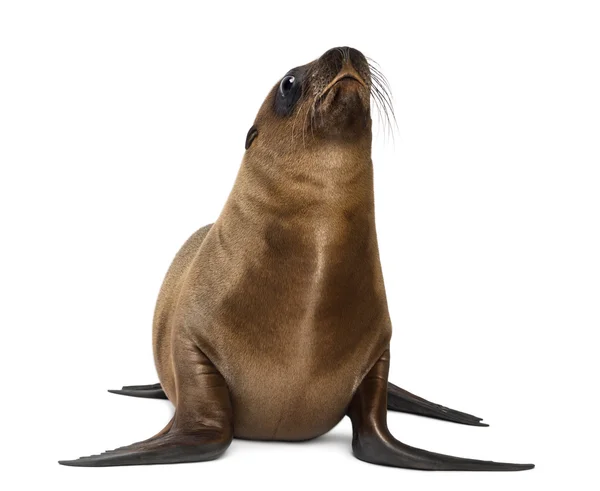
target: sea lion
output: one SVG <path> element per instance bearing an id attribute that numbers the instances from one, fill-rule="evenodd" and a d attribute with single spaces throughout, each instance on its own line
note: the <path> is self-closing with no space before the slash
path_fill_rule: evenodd
<path id="1" fill-rule="evenodd" d="M 164 393 L 176 408 L 170 423 L 153 438 L 98 455 L 59 463 L 76 466 L 107 466 L 205 461 L 219 457 L 235 438 L 296 441 L 315 438 L 332 429 L 346 414 L 351 418 L 353 430 L 352 449 L 358 459 L 378 464 L 428 470 L 525 470 L 533 465 L 487 462 L 436 454 L 405 445 L 391 436 L 386 423 L 388 391 L 403 410 L 428 406 L 395 386 L 388 387 L 389 347 L 392 332 L 378 250 L 374 214 L 371 118 L 371 98 L 387 101 L 379 74 L 359 51 L 346 47 L 331 49 L 311 63 L 290 70 L 270 91 L 247 135 L 245 156 L 230 195 L 216 222 L 197 231 L 182 247 L 169 269 L 158 298 L 153 327 L 153 345 L 160 386 L 129 388 L 133 392 L 153 391 L 154 397 Z M 449 419 L 478 425 L 481 419 L 452 413 Z M 435 407 L 428 411 L 439 418 L 444 408 Z"/>

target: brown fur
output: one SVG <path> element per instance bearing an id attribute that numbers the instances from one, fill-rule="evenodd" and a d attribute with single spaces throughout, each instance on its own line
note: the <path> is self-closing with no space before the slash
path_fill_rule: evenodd
<path id="1" fill-rule="evenodd" d="M 283 120 L 270 110 L 277 86 L 266 99 L 254 123 L 259 135 L 246 153 L 232 191 L 216 224 L 200 229 L 186 243 L 172 264 L 158 299 L 154 325 L 155 360 L 161 383 L 169 399 L 177 405 L 178 383 L 172 367 L 188 361 L 177 357 L 174 344 L 188 342 L 202 351 L 224 377 L 232 400 L 235 436 L 256 439 L 304 440 L 326 433 L 341 420 L 358 385 L 388 345 L 391 332 L 375 232 L 370 121 L 368 117 L 368 90 L 357 82 L 343 80 L 338 88 L 362 114 L 353 139 L 329 138 L 326 124 L 319 130 L 303 128 L 303 137 L 297 125 L 305 123 L 293 117 Z M 301 116 L 315 101 L 308 98 L 296 111 Z M 366 97 L 367 107 L 361 106 L 353 96 Z M 338 118 L 329 128 L 339 128 Z"/>
<path id="2" fill-rule="evenodd" d="M 174 418 L 165 429 L 151 439 L 96 456 L 61 462 L 66 465 L 99 466 L 188 462 L 214 459 L 226 450 L 234 437 L 275 440 L 306 440 L 331 430 L 346 413 L 353 420 L 353 453 L 360 459 L 377 464 L 424 469 L 467 470 L 524 470 L 533 465 L 506 464 L 462 459 L 413 448 L 394 439 L 387 427 L 389 348 L 391 329 L 375 231 L 371 142 L 370 95 L 386 97 L 371 86 L 371 73 L 364 57 L 356 49 L 332 49 L 311 64 L 295 69 L 272 90 L 261 108 L 246 143 L 247 149 L 234 186 L 218 221 L 197 231 L 182 247 L 167 274 L 156 307 L 153 334 L 155 361 L 163 390 L 176 407 Z M 477 425 L 481 419 L 432 404 L 392 385 L 391 398 L 413 412 Z"/>

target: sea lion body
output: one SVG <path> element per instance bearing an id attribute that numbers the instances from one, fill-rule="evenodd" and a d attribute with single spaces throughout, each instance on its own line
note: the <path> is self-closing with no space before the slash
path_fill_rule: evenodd
<path id="1" fill-rule="evenodd" d="M 60 463 L 77 466 L 107 466 L 206 461 L 221 456 L 235 437 L 266 440 L 305 440 L 324 434 L 348 414 L 353 426 L 352 448 L 357 458 L 371 463 L 420 469 L 473 470 L 524 470 L 532 466 L 479 461 L 442 455 L 407 446 L 394 438 L 387 427 L 387 407 L 478 426 L 481 419 L 436 405 L 388 383 L 391 328 L 377 244 L 374 209 L 370 98 L 383 104 L 390 100 L 377 71 L 357 49 L 335 47 L 313 62 L 290 70 L 268 94 L 246 138 L 246 151 L 230 196 L 216 222 L 197 231 L 180 250 L 165 278 L 156 307 L 153 331 L 154 356 L 162 390 L 175 406 L 175 415 L 165 428 L 150 439 L 98 455 Z"/>
<path id="2" fill-rule="evenodd" d="M 188 240 L 172 265 L 159 296 L 154 325 L 155 358 L 160 380 L 170 400 L 176 401 L 176 382 L 171 367 L 177 362 L 171 345 L 160 341 L 185 335 L 206 354 L 226 380 L 232 400 L 235 436 L 254 439 L 305 440 L 326 433 L 341 420 L 356 388 L 388 344 L 391 331 L 372 218 L 373 208 L 364 205 L 372 200 L 372 191 L 363 185 L 373 168 L 361 155 L 344 159 L 344 169 L 319 168 L 316 163 L 310 180 L 302 180 L 292 169 L 273 177 L 268 176 L 269 161 L 265 155 L 254 156 L 253 161 L 244 160 L 234 188 L 220 217 L 211 229 L 204 227 Z M 327 189 L 327 181 L 318 176 L 334 171 L 342 175 L 334 187 Z M 335 151 L 341 155 L 345 150 L 343 141 Z M 182 321 L 187 317 L 195 320 L 188 326 Z"/>

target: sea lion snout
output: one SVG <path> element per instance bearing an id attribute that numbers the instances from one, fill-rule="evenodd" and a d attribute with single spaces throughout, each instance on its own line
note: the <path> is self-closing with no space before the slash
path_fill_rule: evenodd
<path id="1" fill-rule="evenodd" d="M 354 48 L 344 47 L 329 49 L 319 59 L 314 62 L 314 73 L 312 79 L 315 100 L 316 126 L 324 132 L 330 134 L 345 134 L 354 127 L 359 132 L 367 128 L 370 117 L 370 101 L 371 75 L 368 61 L 362 53 Z"/>
<path id="2" fill-rule="evenodd" d="M 371 81 L 370 70 L 368 62 L 364 55 L 359 51 L 353 48 L 343 47 L 330 49 L 314 62 L 314 73 L 313 77 L 316 91 L 317 98 L 325 96 L 329 90 L 339 83 L 343 85 L 347 83 L 354 82 L 360 84 L 354 88 L 361 87 L 368 95 L 370 88 Z"/>
<path id="3" fill-rule="evenodd" d="M 318 62 L 330 66 L 335 73 L 339 72 L 345 63 L 351 64 L 355 69 L 363 72 L 363 75 L 367 75 L 368 79 L 369 65 L 365 56 L 358 49 L 347 47 L 337 47 L 331 49 L 326 52 L 319 58 Z"/>

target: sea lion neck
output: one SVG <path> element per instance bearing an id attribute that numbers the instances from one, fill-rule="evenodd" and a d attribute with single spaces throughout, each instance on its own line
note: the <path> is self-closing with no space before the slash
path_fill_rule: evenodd
<path id="1" fill-rule="evenodd" d="M 233 191 L 241 199 L 264 204 L 282 210 L 294 209 L 301 213 L 307 213 L 312 209 L 321 208 L 325 210 L 341 212 L 360 206 L 371 209 L 373 204 L 373 180 L 370 144 L 361 145 L 340 140 L 322 141 L 317 145 L 288 147 L 266 148 L 257 145 L 252 151 L 246 152 Z"/>
<path id="2" fill-rule="evenodd" d="M 234 185 L 221 215 L 215 225 L 224 241 L 246 242 L 250 236 L 262 237 L 279 236 L 282 242 L 299 244 L 336 243 L 340 244 L 349 240 L 362 241 L 375 233 L 373 186 L 373 169 L 369 146 L 336 142 L 322 142 L 317 146 L 308 146 L 300 151 L 265 148 L 261 145 L 255 145 L 245 154 Z M 310 245 L 303 250 L 310 252 L 314 246 Z"/>

